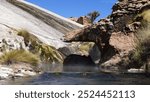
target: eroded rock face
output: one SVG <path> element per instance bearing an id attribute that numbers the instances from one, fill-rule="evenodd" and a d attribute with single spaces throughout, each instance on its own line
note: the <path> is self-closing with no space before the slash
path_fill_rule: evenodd
<path id="1" fill-rule="evenodd" d="M 150 0 L 120 0 L 119 2 L 114 5 L 112 9 L 113 9 L 113 11 L 111 15 L 112 20 L 114 24 L 116 32 L 117 31 L 124 31 L 125 27 L 129 24 L 131 24 L 133 20 L 138 13 L 144 11 L 142 10 L 146 10 L 149 6 L 145 6 L 150 4 Z"/>
<path id="2" fill-rule="evenodd" d="M 82 56 L 73 54 L 68 56 L 67 56 L 63 63 L 63 70 L 69 72 L 87 72 L 96 71 L 96 65 L 92 60 L 90 56 Z"/>
<path id="3" fill-rule="evenodd" d="M 103 59 L 107 51 L 105 50 L 109 49 L 113 49 L 113 48 L 111 45 L 110 47 L 109 40 L 111 36 L 112 31 L 113 33 L 113 26 L 112 21 L 111 23 L 109 19 L 103 19 L 101 20 L 97 23 L 90 26 L 86 27 L 83 29 L 76 30 L 69 33 L 65 36 L 64 37 L 65 39 L 64 40 L 68 42 L 77 41 L 93 42 L 95 42 L 98 47 L 100 52 L 101 52 L 101 58 Z"/>
<path id="4" fill-rule="evenodd" d="M 108 17 L 110 19 L 104 19 L 100 20 L 97 24 L 94 24 L 90 26 L 83 28 L 85 29 L 80 29 L 73 31 L 69 33 L 65 36 L 65 40 L 70 42 L 71 41 L 84 41 L 82 42 L 92 41 L 96 43 L 101 53 L 101 60 L 100 62 L 102 69 L 109 71 L 115 71 L 122 70 L 127 68 L 131 68 L 130 63 L 129 65 L 130 60 L 129 56 L 132 51 L 134 50 L 135 44 L 135 34 L 137 30 L 140 26 L 141 28 L 141 24 L 138 20 L 134 20 L 135 16 L 139 13 L 150 8 L 149 4 L 150 2 L 150 0 L 119 0 L 119 2 L 114 5 L 112 14 Z"/>
<path id="5" fill-rule="evenodd" d="M 111 36 L 109 42 L 110 45 L 113 46 L 116 51 L 116 53 L 111 57 L 101 64 L 101 67 L 106 69 L 110 68 L 108 69 L 115 71 L 119 70 L 123 70 L 130 66 L 128 65 L 130 60 L 129 59 L 129 53 L 134 50 L 135 42 L 134 43 L 135 39 L 134 33 L 129 33 L 131 34 L 126 35 L 122 32 L 113 32 Z"/>

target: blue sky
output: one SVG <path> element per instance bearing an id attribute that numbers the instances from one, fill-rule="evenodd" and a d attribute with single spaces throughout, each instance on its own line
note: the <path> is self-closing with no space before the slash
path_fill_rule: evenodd
<path id="1" fill-rule="evenodd" d="M 86 14 L 95 10 L 100 12 L 101 16 L 97 19 L 107 17 L 111 12 L 112 5 L 114 5 L 114 3 L 118 0 L 26 0 L 28 1 L 35 4 L 40 6 L 51 11 L 56 13 L 60 15 L 68 18 L 71 17 L 78 17 L 86 15 Z"/>

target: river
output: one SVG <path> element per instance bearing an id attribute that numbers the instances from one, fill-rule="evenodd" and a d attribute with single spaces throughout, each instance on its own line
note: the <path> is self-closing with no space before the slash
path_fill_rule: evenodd
<path id="1" fill-rule="evenodd" d="M 1 79 L 0 84 L 11 85 L 150 85 L 150 77 L 149 75 L 141 74 L 133 74 L 129 73 L 123 74 L 117 74 L 99 73 L 92 72 L 90 73 L 72 72 L 56 72 L 52 73 L 50 72 L 46 72 L 42 74 L 37 76 L 25 78 L 18 78 L 14 80 L 2 80 Z"/>

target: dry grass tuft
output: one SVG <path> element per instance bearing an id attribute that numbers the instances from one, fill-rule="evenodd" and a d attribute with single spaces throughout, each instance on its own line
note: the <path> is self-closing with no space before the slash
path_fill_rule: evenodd
<path id="1" fill-rule="evenodd" d="M 3 64 L 7 64 L 7 65 L 15 63 L 20 63 L 21 62 L 30 64 L 34 66 L 37 66 L 40 62 L 40 58 L 32 53 L 29 52 L 24 50 L 12 50 L 14 51 L 6 52 L 1 56 L 0 57 L 0 63 Z"/>
<path id="2" fill-rule="evenodd" d="M 145 23 L 147 26 L 147 23 L 150 23 L 150 10 L 146 10 L 136 16 L 135 19 L 135 21 L 140 21 L 144 27 Z"/>
<path id="3" fill-rule="evenodd" d="M 35 53 L 40 56 L 42 61 L 47 61 L 51 63 L 52 62 L 62 63 L 63 59 L 63 58 L 60 52 L 56 49 L 53 47 L 49 45 L 43 43 L 35 36 L 31 34 L 27 31 L 22 29 L 23 30 L 18 31 L 18 35 L 23 37 L 25 42 L 26 46 L 29 46 L 30 49 L 29 50 L 34 53 Z"/>
<path id="4" fill-rule="evenodd" d="M 133 55 L 133 59 L 139 63 L 141 63 L 141 64 L 146 61 L 150 53 L 150 25 L 146 25 L 148 26 L 145 26 L 138 31 L 137 33 L 137 37 L 136 42 L 135 51 Z"/>

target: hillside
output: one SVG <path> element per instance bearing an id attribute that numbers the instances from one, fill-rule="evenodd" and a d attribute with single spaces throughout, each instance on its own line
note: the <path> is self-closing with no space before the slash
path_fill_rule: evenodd
<path id="1" fill-rule="evenodd" d="M 76 23 L 69 20 L 54 13 L 46 10 L 37 6 L 27 2 L 23 0 L 0 0 L 0 15 L 1 13 L 0 20 L 0 26 L 5 27 L 8 29 L 13 30 L 25 29 L 26 30 L 38 37 L 41 41 L 49 45 L 54 46 L 57 48 L 65 46 L 65 44 L 64 42 L 60 40 L 65 33 L 74 29 L 79 28 L 84 26 L 81 25 Z M 1 32 L 0 31 L 1 35 L 5 33 Z"/>
<path id="2" fill-rule="evenodd" d="M 39 68 L 42 68 L 44 62 L 45 63 L 49 64 L 56 63 L 62 63 L 63 59 L 63 54 L 60 52 L 56 50 L 63 47 L 67 45 L 62 39 L 63 37 L 66 33 L 75 29 L 81 28 L 84 26 L 79 24 L 61 16 L 52 12 L 30 3 L 23 0 L 0 0 L 0 54 L 0 79 L 11 77 L 20 76 L 36 75 L 36 73 L 39 73 Z"/>

